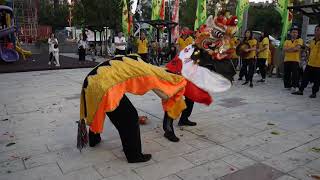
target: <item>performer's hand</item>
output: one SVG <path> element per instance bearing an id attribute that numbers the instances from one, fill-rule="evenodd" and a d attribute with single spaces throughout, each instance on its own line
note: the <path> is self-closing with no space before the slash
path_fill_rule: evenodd
<path id="1" fill-rule="evenodd" d="M 209 55 L 213 55 L 214 53 L 214 51 L 210 49 L 209 48 L 208 53 Z"/>

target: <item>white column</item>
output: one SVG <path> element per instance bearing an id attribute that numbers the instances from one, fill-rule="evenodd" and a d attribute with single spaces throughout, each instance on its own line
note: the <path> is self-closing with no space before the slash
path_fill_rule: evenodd
<path id="1" fill-rule="evenodd" d="M 305 42 L 306 42 L 307 36 L 307 28 L 309 24 L 309 17 L 305 16 L 303 16 L 303 20 L 301 30 L 301 37 L 304 41 Z M 306 4 L 311 4 L 311 0 L 305 0 L 305 4 L 308 5 Z"/>

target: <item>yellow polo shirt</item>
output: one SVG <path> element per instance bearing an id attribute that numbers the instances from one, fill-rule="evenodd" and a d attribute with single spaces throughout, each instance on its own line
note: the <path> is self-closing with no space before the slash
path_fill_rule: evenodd
<path id="1" fill-rule="evenodd" d="M 320 68 L 320 40 L 316 41 L 315 40 L 315 39 L 310 42 L 310 52 L 308 64 L 309 66 L 316 67 Z"/>
<path id="2" fill-rule="evenodd" d="M 138 54 L 144 54 L 148 53 L 148 40 L 146 39 L 143 40 L 139 39 L 137 40 L 138 50 Z"/>
<path id="3" fill-rule="evenodd" d="M 255 39 L 251 39 L 246 42 L 249 44 L 250 48 L 256 48 L 257 46 L 257 40 Z M 243 58 L 245 59 L 252 59 L 256 57 L 256 51 L 250 51 L 248 54 L 249 55 Z"/>
<path id="4" fill-rule="evenodd" d="M 267 59 L 268 65 L 271 65 L 272 61 L 272 54 L 269 48 L 268 51 L 268 58 Z"/>
<path id="5" fill-rule="evenodd" d="M 286 62 L 291 61 L 296 62 L 300 62 L 300 51 L 296 51 L 298 52 L 285 52 L 285 56 L 284 61 Z M 284 47 L 287 48 L 293 48 L 299 45 L 302 46 L 303 44 L 303 40 L 300 38 L 293 41 L 291 40 L 286 40 L 284 43 Z"/>
<path id="6" fill-rule="evenodd" d="M 236 49 L 239 41 L 238 40 L 236 37 L 233 37 L 230 41 L 230 45 L 233 50 L 234 48 L 234 51 L 232 55 L 232 59 L 238 59 L 238 56 L 236 52 Z"/>
<path id="7" fill-rule="evenodd" d="M 178 42 L 177 42 L 179 46 L 179 51 L 183 50 L 184 48 L 193 43 L 193 38 L 190 36 L 184 40 L 183 38 L 179 37 Z"/>
<path id="8" fill-rule="evenodd" d="M 258 58 L 268 59 L 269 53 L 268 54 L 269 48 L 269 40 L 266 36 L 260 43 L 259 41 L 259 49 L 262 49 L 267 45 L 268 48 L 263 51 L 259 52 L 258 54 Z"/>

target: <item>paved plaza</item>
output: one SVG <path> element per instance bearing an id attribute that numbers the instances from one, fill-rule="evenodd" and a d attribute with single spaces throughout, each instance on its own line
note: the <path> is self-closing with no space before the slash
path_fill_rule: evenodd
<path id="1" fill-rule="evenodd" d="M 87 148 L 81 153 L 76 149 L 77 121 L 79 117 L 79 97 L 83 79 L 90 69 L 75 69 L 3 74 L 0 74 L 0 180 L 152 180 L 194 180 L 198 179 L 205 180 L 299 180 L 315 180 L 311 175 L 320 175 L 320 97 L 310 100 L 311 87 L 306 88 L 304 96 L 294 96 L 287 90 L 283 89 L 282 81 L 278 78 L 269 78 L 265 84 L 255 83 L 253 89 L 236 81 L 232 89 L 224 93 L 215 94 L 214 104 L 208 107 L 197 104 L 190 119 L 199 123 L 196 127 L 188 127 L 181 129 L 176 126 L 176 134 L 182 140 L 178 143 L 170 142 L 163 137 L 162 122 L 163 112 L 159 98 L 151 92 L 143 96 L 128 96 L 138 110 L 140 115 L 147 115 L 150 120 L 148 124 L 141 127 L 144 153 L 152 153 L 152 160 L 146 163 L 136 164 L 128 164 L 124 157 L 119 136 L 110 121 L 106 120 L 102 143 L 95 148 Z"/>

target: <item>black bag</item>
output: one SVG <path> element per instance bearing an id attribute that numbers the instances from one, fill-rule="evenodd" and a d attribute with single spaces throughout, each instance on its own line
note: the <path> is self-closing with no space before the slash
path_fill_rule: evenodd
<path id="1" fill-rule="evenodd" d="M 84 50 L 84 48 L 81 44 L 81 46 L 79 46 L 78 50 Z"/>

